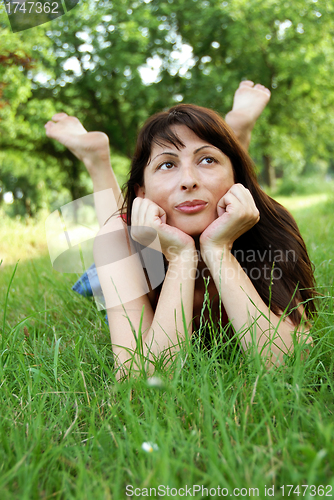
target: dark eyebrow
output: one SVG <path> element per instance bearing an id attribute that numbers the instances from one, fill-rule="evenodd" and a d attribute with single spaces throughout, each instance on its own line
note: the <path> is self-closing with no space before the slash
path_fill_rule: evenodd
<path id="1" fill-rule="evenodd" d="M 149 162 L 150 163 L 156 158 L 163 155 L 169 155 L 177 157 L 179 156 L 175 153 L 166 151 L 165 152 L 158 154 L 154 159 Z M 196 154 L 201 150 L 205 148 L 214 148 L 218 150 L 219 149 L 212 145 L 205 145 L 199 148 L 194 151 L 194 154 Z"/>
<path id="2" fill-rule="evenodd" d="M 220 151 L 219 149 L 212 145 L 207 145 L 203 146 L 195 150 L 194 153 L 195 154 L 201 150 L 205 148 L 212 148 L 216 149 Z"/>
<path id="3" fill-rule="evenodd" d="M 160 156 L 165 155 L 169 155 L 177 157 L 179 156 L 175 153 L 166 151 L 166 152 L 161 153 L 159 154 L 148 163 L 148 165 L 155 159 Z"/>

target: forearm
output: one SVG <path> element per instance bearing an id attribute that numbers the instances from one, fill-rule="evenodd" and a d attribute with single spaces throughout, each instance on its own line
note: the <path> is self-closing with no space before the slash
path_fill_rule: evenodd
<path id="1" fill-rule="evenodd" d="M 152 361 L 164 351 L 168 350 L 167 358 L 179 349 L 179 343 L 185 339 L 186 329 L 190 338 L 192 331 L 192 322 L 195 275 L 197 266 L 190 262 L 187 257 L 170 263 L 164 282 L 155 313 L 153 313 L 147 297 L 143 292 L 142 298 L 108 310 L 108 314 L 112 345 L 118 367 L 118 379 L 130 372 L 135 372 L 143 368 L 147 373 L 151 373 L 155 370 Z M 124 317 L 121 324 L 114 321 L 115 315 Z M 143 320 L 141 324 L 141 314 L 144 310 Z M 132 314 L 137 308 L 138 314 Z M 129 319 L 133 325 L 131 329 Z M 139 332 L 140 322 L 141 327 Z"/>
<path id="2" fill-rule="evenodd" d="M 173 350 L 178 349 L 179 342 L 185 339 L 186 333 L 190 337 L 192 333 L 192 325 L 195 279 L 195 275 L 197 267 L 197 257 L 193 250 L 186 250 L 182 254 L 171 261 L 168 268 L 151 327 L 143 337 L 146 353 L 152 352 L 152 354 L 156 355 L 164 350 L 173 346 Z"/>
<path id="3" fill-rule="evenodd" d="M 182 340 L 185 338 L 181 300 L 183 305 L 186 326 L 190 336 L 193 306 L 195 275 L 197 267 L 197 255 L 195 249 L 184 250 L 181 257 L 175 257 L 169 265 L 155 313 L 152 309 L 148 296 L 149 290 L 139 257 L 134 248 L 130 247 L 127 232 L 123 222 L 117 218 L 113 218 L 107 225 L 100 229 L 94 245 L 94 257 L 108 313 L 109 325 L 112 345 L 118 367 L 127 369 L 141 366 L 142 359 L 139 353 L 138 348 L 143 355 L 151 360 L 165 349 L 178 344 L 178 338 Z M 149 371 L 153 365 L 149 364 Z"/>
<path id="4" fill-rule="evenodd" d="M 236 332 L 239 333 L 242 346 L 245 350 L 254 342 L 261 355 L 268 357 L 273 362 L 282 362 L 284 353 L 288 352 L 292 345 L 292 336 L 294 328 L 290 321 L 284 321 L 281 317 L 274 314 L 263 301 L 249 278 L 227 247 L 223 250 L 208 253 L 207 264 L 215 282 L 217 288 L 220 292 L 222 302 Z"/>

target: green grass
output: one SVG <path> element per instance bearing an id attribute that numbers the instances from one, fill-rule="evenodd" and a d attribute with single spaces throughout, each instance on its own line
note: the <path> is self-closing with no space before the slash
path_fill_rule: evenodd
<path id="1" fill-rule="evenodd" d="M 119 383 L 115 380 L 108 328 L 104 322 L 104 315 L 96 310 L 93 302 L 77 296 L 69 288 L 77 276 L 59 274 L 52 269 L 45 245 L 42 221 L 32 224 L 28 232 L 22 222 L 2 221 L 2 234 L 6 233 L 6 243 L 0 243 L 4 260 L 0 276 L 1 309 L 6 313 L 1 322 L 0 391 L 0 500 L 25 499 L 126 499 L 126 484 L 138 488 L 156 488 L 160 485 L 172 488 L 199 485 L 209 488 L 229 488 L 228 497 L 234 488 L 259 488 L 259 498 L 265 498 L 265 489 L 275 485 L 275 498 L 282 498 L 281 485 L 334 485 L 333 421 L 334 403 L 333 351 L 334 321 L 333 292 L 334 200 L 304 198 L 304 204 L 298 205 L 300 198 L 286 200 L 297 220 L 313 261 L 319 290 L 324 296 L 319 303 L 320 312 L 312 330 L 315 346 L 306 361 L 292 355 L 283 368 L 267 371 L 257 356 L 242 355 L 239 350 L 218 342 L 210 352 L 199 349 L 196 343 L 183 351 L 167 369 L 156 369 L 163 386 L 151 388 L 144 377 Z M 144 442 L 154 442 L 159 448 L 150 453 L 141 449 Z M 39 251 L 35 254 L 29 249 L 32 236 Z M 310 489 L 302 498 L 320 498 L 309 495 Z M 20 261 L 14 274 L 14 264 L 20 256 Z"/>

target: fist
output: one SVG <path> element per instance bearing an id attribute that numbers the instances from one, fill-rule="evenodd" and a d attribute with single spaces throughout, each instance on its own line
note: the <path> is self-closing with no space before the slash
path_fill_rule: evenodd
<path id="1" fill-rule="evenodd" d="M 167 224 L 165 211 L 159 206 L 147 198 L 136 197 L 133 203 L 131 217 L 131 237 L 139 243 L 145 246 L 150 246 L 156 250 L 161 251 L 169 261 L 176 255 L 181 254 L 184 250 L 195 247 L 193 238 L 180 230 Z M 157 235 L 158 235 L 160 246 L 155 241 Z"/>
<path id="2" fill-rule="evenodd" d="M 210 224 L 202 234 L 200 238 L 200 244 L 204 247 L 212 246 L 220 248 L 227 247 L 231 249 L 235 240 L 254 226 L 260 220 L 260 215 L 250 191 L 241 184 L 234 184 L 230 189 L 219 201 L 217 207 L 218 218 Z"/>

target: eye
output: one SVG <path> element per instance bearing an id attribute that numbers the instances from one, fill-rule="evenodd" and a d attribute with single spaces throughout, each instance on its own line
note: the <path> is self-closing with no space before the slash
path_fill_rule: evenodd
<path id="1" fill-rule="evenodd" d="M 168 161 L 166 162 L 165 162 L 161 164 L 157 167 L 157 170 L 170 170 L 174 165 L 174 163 Z M 165 167 L 167 168 L 162 168 Z"/>
<path id="2" fill-rule="evenodd" d="M 206 157 L 204 157 L 201 161 L 201 162 L 205 161 L 207 163 L 205 164 L 210 164 L 217 163 L 217 161 L 214 157 L 208 156 Z"/>

